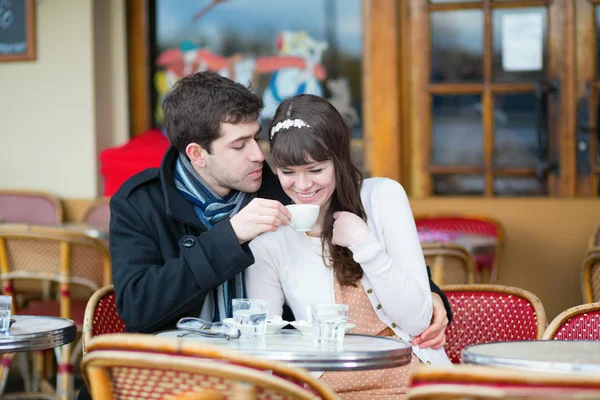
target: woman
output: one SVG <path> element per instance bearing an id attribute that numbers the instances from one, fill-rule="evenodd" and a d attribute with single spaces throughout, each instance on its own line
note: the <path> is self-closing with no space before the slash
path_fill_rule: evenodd
<path id="1" fill-rule="evenodd" d="M 385 178 L 364 179 L 351 160 L 350 133 L 338 111 L 325 98 L 300 94 L 281 103 L 270 126 L 271 152 L 278 177 L 286 194 L 297 204 L 316 204 L 320 206 L 319 218 L 309 233 L 298 232 L 287 226 L 258 237 L 250 244 L 256 262 L 245 273 L 248 297 L 270 300 L 269 315 L 281 314 L 284 303 L 289 304 L 297 320 L 306 318 L 306 305 L 322 303 L 350 304 L 348 322 L 356 324 L 353 333 L 394 336 L 408 342 L 428 328 L 432 314 L 431 294 L 423 255 L 407 196 L 399 183 Z M 420 361 L 440 365 L 451 364 L 442 348 L 437 350 L 413 347 L 413 364 L 405 367 L 363 372 L 329 372 L 320 377 L 345 398 L 358 398 L 380 396 L 387 398 L 405 393 L 411 368 Z"/>

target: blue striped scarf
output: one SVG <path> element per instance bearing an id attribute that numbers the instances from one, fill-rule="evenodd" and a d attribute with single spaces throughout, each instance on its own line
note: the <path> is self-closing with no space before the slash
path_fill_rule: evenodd
<path id="1" fill-rule="evenodd" d="M 194 205 L 195 212 L 204 225 L 209 229 L 217 223 L 236 214 L 245 204 L 246 199 L 249 195 L 243 192 L 232 190 L 226 197 L 222 198 L 212 190 L 200 176 L 185 156 L 180 153 L 176 163 L 174 174 L 176 188 L 184 197 Z M 213 321 L 221 321 L 225 318 L 232 317 L 231 302 L 232 298 L 246 298 L 242 272 L 222 284 L 212 291 L 213 299 L 216 306 Z"/>

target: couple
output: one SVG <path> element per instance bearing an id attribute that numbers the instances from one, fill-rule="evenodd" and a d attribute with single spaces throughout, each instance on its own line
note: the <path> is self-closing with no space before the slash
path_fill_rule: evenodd
<path id="1" fill-rule="evenodd" d="M 171 145 L 159 169 L 149 169 L 129 179 L 111 199 L 110 247 L 118 311 L 130 331 L 149 333 L 172 328 L 180 317 L 200 317 L 207 320 L 221 320 L 231 315 L 231 299 L 238 297 L 263 298 L 270 301 L 269 314 L 281 314 L 285 302 L 292 310 L 296 319 L 303 319 L 307 303 L 349 303 L 349 321 L 357 325 L 353 333 L 395 336 L 414 344 L 415 360 L 435 364 L 449 363 L 443 349 L 450 310 L 442 291 L 430 282 L 406 194 L 398 182 L 381 178 L 364 180 L 351 160 L 350 132 L 334 107 L 321 97 L 306 95 L 295 96 L 281 103 L 268 130 L 276 175 L 266 164 L 257 140 L 260 132 L 258 118 L 263 102 L 247 88 L 215 73 L 200 72 L 179 80 L 163 102 L 165 127 Z M 355 373 L 326 373 L 321 377 L 342 395 L 362 393 L 387 395 L 404 392 L 410 366 L 397 369 Z M 308 234 L 295 231 L 289 226 L 290 214 L 285 205 L 291 202 L 321 206 L 318 221 Z"/>

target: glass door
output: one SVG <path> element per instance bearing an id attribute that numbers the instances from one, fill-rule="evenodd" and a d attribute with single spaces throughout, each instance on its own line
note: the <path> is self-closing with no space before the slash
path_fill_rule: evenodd
<path id="1" fill-rule="evenodd" d="M 486 0 L 453 1 L 449 0 L 411 0 L 411 16 L 409 22 L 413 27 L 410 54 L 417 67 L 410 92 L 412 107 L 416 108 L 412 115 L 412 148 L 417 150 L 413 166 L 419 169 L 418 182 L 412 186 L 418 196 L 483 196 L 488 197 L 569 195 L 568 178 L 573 155 L 560 144 L 575 134 L 568 129 L 563 92 L 569 89 L 564 85 L 568 77 L 568 33 L 569 1 L 530 0 L 526 1 Z"/>
<path id="2" fill-rule="evenodd" d="M 577 71 L 576 96 L 576 141 L 577 191 L 578 195 L 596 197 L 600 195 L 600 134 L 599 119 L 600 95 L 600 64 L 599 60 L 600 54 L 599 48 L 600 44 L 600 1 L 576 0 L 576 44 L 575 59 Z"/>

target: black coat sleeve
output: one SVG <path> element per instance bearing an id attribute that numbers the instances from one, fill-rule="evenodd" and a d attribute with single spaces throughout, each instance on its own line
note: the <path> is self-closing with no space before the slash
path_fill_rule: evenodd
<path id="1" fill-rule="evenodd" d="M 427 266 L 427 271 L 429 279 L 430 286 L 431 292 L 436 293 L 440 296 L 444 304 L 446 310 L 447 316 L 449 323 L 452 321 L 452 312 L 451 307 L 447 298 L 440 288 L 432 281 L 430 268 L 431 267 Z"/>
<path id="2" fill-rule="evenodd" d="M 118 313 L 127 325 L 128 330 L 149 333 L 173 326 L 180 317 L 194 310 L 199 310 L 207 293 L 215 287 L 239 273 L 252 264 L 254 259 L 247 245 L 240 245 L 228 220 L 223 221 L 198 236 L 186 235 L 180 238 L 173 238 L 171 232 L 154 232 L 128 200 L 116 194 L 111 200 L 110 247 Z M 161 252 L 161 246 L 173 246 L 178 239 L 179 256 L 165 261 Z"/>

